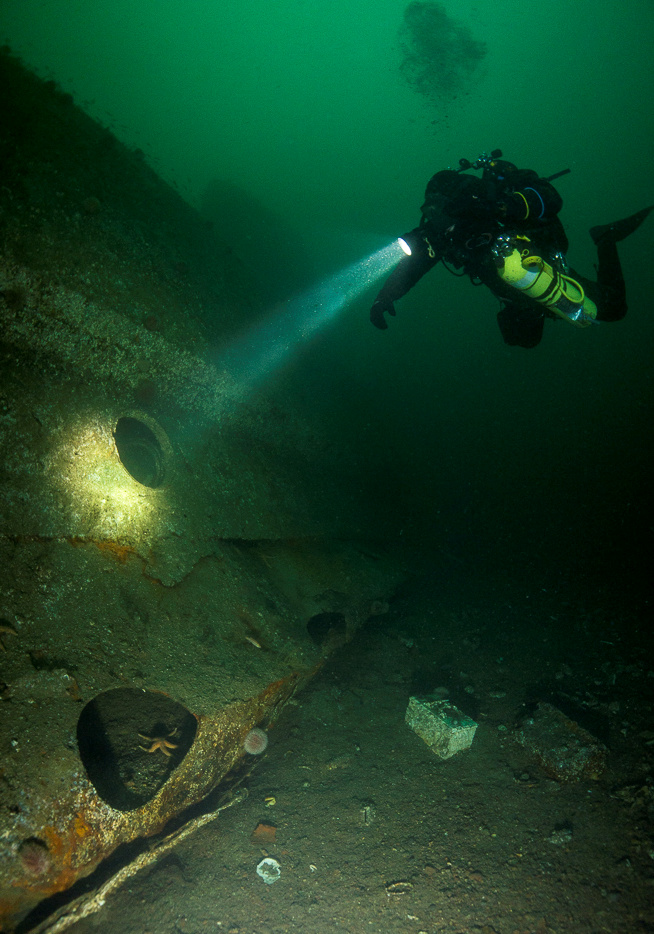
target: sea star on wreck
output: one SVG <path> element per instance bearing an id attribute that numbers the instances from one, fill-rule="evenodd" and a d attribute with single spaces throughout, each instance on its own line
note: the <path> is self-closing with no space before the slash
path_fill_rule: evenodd
<path id="1" fill-rule="evenodd" d="M 165 756 L 170 757 L 172 754 L 172 750 L 177 749 L 179 744 L 169 741 L 178 734 L 176 727 L 166 736 L 157 736 L 151 737 L 140 733 L 137 735 L 149 745 L 147 746 L 142 746 L 138 747 L 145 752 L 150 753 L 154 753 L 159 749 Z"/>

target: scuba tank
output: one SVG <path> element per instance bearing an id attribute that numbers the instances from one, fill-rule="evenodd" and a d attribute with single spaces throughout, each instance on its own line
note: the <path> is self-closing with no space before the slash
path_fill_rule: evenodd
<path id="1" fill-rule="evenodd" d="M 597 307 L 586 295 L 580 283 L 555 269 L 539 256 L 530 254 L 531 241 L 525 236 L 507 233 L 499 235 L 491 250 L 500 278 L 509 285 L 546 307 L 552 312 L 577 327 L 585 327 L 596 321 Z"/>

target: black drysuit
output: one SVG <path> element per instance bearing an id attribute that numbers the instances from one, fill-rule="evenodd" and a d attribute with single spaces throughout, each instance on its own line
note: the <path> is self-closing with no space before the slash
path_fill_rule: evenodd
<path id="1" fill-rule="evenodd" d="M 531 254 L 540 256 L 556 269 L 565 272 L 564 255 L 568 248 L 568 240 L 558 215 L 562 205 L 561 197 L 551 183 L 534 172 L 511 167 L 497 174 L 485 172 L 483 178 L 448 171 L 437 173 L 428 184 L 421 225 L 405 236 L 413 252 L 401 260 L 378 294 L 370 313 L 372 324 L 381 329 L 388 327 L 383 313 L 395 314 L 393 303 L 403 296 L 431 269 L 441 261 L 469 276 L 474 283 L 486 285 L 501 302 L 497 318 L 504 342 L 530 348 L 541 341 L 545 317 L 555 318 L 554 313 L 508 284 L 499 276 L 491 248 L 497 236 L 505 232 L 529 237 Z M 598 308 L 597 320 L 617 320 L 626 314 L 625 286 L 614 238 L 606 237 L 598 243 L 598 282 L 590 281 L 571 270 L 566 273 L 579 282 Z"/>

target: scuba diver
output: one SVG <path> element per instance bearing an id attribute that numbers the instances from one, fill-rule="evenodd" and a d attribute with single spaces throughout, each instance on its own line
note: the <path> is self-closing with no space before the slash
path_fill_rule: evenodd
<path id="1" fill-rule="evenodd" d="M 598 321 L 618 321 L 627 313 L 625 284 L 616 244 L 640 227 L 654 205 L 615 223 L 591 228 L 590 233 L 598 251 L 597 282 L 588 280 L 566 266 L 568 240 L 558 215 L 563 201 L 551 181 L 571 171 L 567 169 L 545 178 L 502 159 L 501 150 L 483 154 L 473 163 L 461 158 L 459 170 L 446 169 L 435 174 L 428 183 L 419 226 L 398 240 L 406 254 L 385 282 L 370 310 L 370 322 L 382 331 L 389 327 L 384 315 L 396 316 L 394 302 L 404 296 L 427 272 L 441 261 L 454 275 L 469 276 L 474 285 L 485 284 L 499 300 L 498 324 L 505 343 L 532 349 L 541 341 L 545 318 L 561 318 L 580 328 Z M 481 177 L 465 173 L 470 169 L 482 170 Z"/>

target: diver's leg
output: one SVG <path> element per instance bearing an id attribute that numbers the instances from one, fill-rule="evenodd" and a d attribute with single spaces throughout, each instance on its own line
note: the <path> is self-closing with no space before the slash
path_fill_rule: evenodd
<path id="1" fill-rule="evenodd" d="M 609 237 L 615 242 L 619 242 L 624 239 L 636 230 L 643 222 L 654 208 L 654 205 L 641 210 L 627 218 L 605 225 L 599 225 L 590 229 L 590 234 L 593 240 L 598 245 L 603 240 Z"/>
<path id="2" fill-rule="evenodd" d="M 504 342 L 509 345 L 527 348 L 532 348 L 538 345 L 542 338 L 544 322 L 544 311 L 534 303 L 521 300 L 515 301 L 500 296 L 501 308 L 497 315 L 497 320 Z"/>
<path id="3" fill-rule="evenodd" d="M 623 319 L 627 312 L 626 287 L 616 242 L 611 236 L 605 236 L 597 244 L 598 261 L 597 268 L 597 294 L 596 298 L 597 312 L 597 321 L 615 321 Z"/>
<path id="4" fill-rule="evenodd" d="M 598 256 L 597 275 L 597 284 L 587 289 L 589 295 L 597 305 L 597 321 L 616 321 L 625 317 L 627 311 L 626 288 L 616 244 L 623 240 L 638 228 L 654 208 L 650 206 L 629 217 L 611 224 L 592 227 L 590 233 L 597 247 Z"/>

